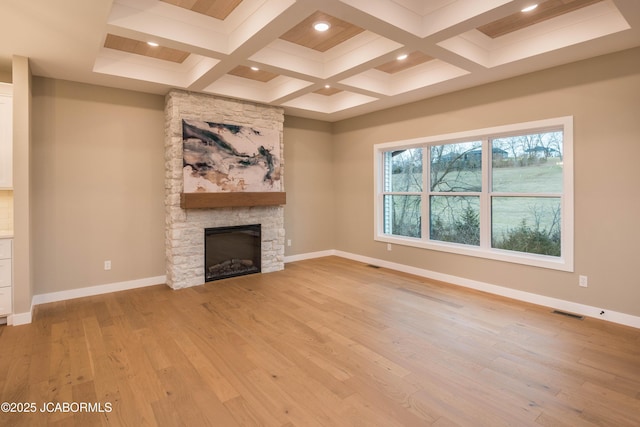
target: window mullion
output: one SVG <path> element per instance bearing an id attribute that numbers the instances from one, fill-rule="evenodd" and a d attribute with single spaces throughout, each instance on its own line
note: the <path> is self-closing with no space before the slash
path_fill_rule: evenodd
<path id="1" fill-rule="evenodd" d="M 421 228 L 421 240 L 430 240 L 430 196 L 429 198 L 430 190 L 430 177 L 431 151 L 428 145 L 422 148 L 422 156 L 423 162 L 422 166 L 423 178 L 423 190 L 421 196 L 422 215 Z"/>
<path id="2" fill-rule="evenodd" d="M 487 248 L 491 248 L 491 183 L 492 161 L 492 148 L 488 137 L 482 138 L 482 189 L 480 197 L 480 247 Z"/>

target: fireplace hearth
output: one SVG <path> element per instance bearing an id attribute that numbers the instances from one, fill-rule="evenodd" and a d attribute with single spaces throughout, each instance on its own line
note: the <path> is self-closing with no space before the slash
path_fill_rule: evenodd
<path id="1" fill-rule="evenodd" d="M 204 274 L 206 282 L 261 272 L 261 224 L 256 224 L 249 225 L 209 228 L 205 229 L 205 269 Z"/>

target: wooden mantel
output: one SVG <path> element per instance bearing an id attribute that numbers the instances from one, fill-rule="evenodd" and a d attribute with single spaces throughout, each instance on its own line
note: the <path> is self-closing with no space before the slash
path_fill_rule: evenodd
<path id="1" fill-rule="evenodd" d="M 269 206 L 284 205 L 286 202 L 286 192 L 221 192 L 219 193 L 181 193 L 181 208 L 186 209 L 218 208 L 225 207 L 240 207 Z"/>

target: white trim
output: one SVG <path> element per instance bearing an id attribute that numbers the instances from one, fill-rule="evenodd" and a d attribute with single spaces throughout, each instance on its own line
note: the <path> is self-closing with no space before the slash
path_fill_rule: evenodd
<path id="1" fill-rule="evenodd" d="M 84 297 L 145 287 L 166 283 L 166 276 L 158 276 L 153 277 L 113 283 L 50 293 L 44 294 L 34 295 L 32 299 L 30 311 L 22 313 L 17 313 L 7 316 L 7 325 L 19 326 L 32 323 L 33 317 L 33 309 L 36 305 L 67 300 Z"/>
<path id="2" fill-rule="evenodd" d="M 32 321 L 33 305 L 32 303 L 30 311 L 23 313 L 19 313 L 11 315 L 7 317 L 7 325 L 19 326 L 20 325 L 30 324 Z"/>
<path id="3" fill-rule="evenodd" d="M 538 305 L 599 319 L 640 329 L 640 317 L 599 307 L 595 307 L 542 295 L 531 293 L 456 276 L 432 271 L 374 258 L 337 250 L 325 251 L 298 255 L 294 257 L 296 261 L 333 255 L 402 272 L 484 292 Z M 600 314 L 604 310 L 604 314 Z"/>
<path id="4" fill-rule="evenodd" d="M 114 292 L 133 289 L 166 283 L 166 276 L 158 276 L 153 277 L 113 283 L 69 290 L 36 295 L 33 297 L 32 306 L 46 303 L 55 302 L 90 296 L 92 296 Z"/>

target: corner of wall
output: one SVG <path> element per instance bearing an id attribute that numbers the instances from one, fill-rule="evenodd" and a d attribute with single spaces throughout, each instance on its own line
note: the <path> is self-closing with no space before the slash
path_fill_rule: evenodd
<path id="1" fill-rule="evenodd" d="M 13 256 L 13 311 L 19 313 L 30 312 L 33 293 L 33 274 L 31 236 L 31 154 L 31 129 L 32 79 L 29 58 L 14 55 L 12 64 L 13 78 L 13 167 L 14 223 Z"/>

